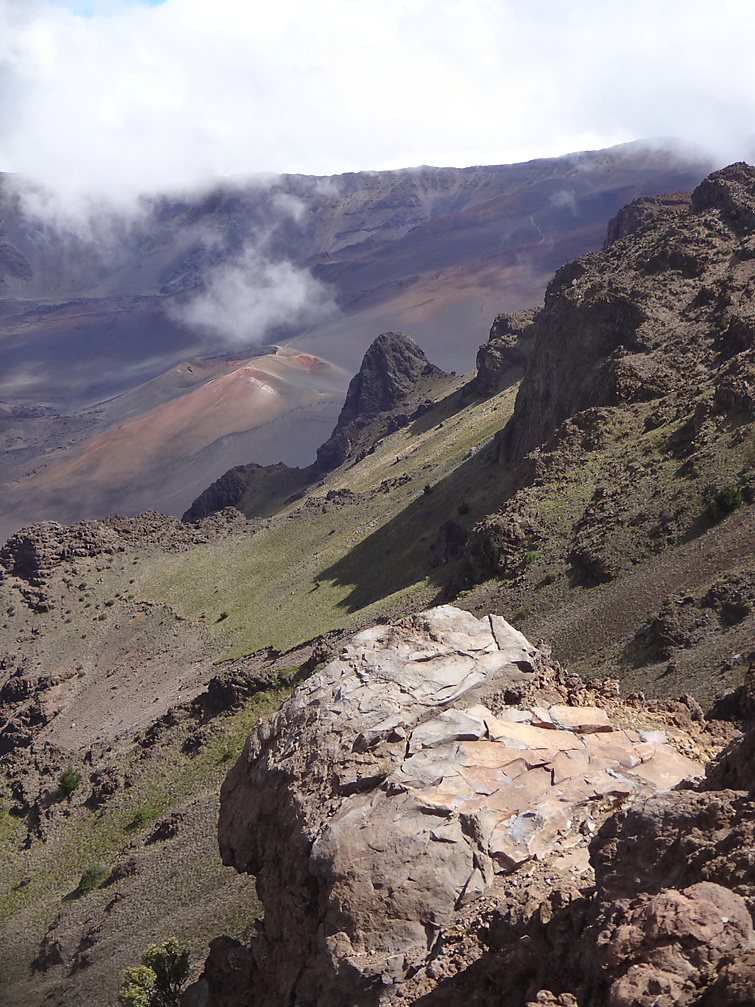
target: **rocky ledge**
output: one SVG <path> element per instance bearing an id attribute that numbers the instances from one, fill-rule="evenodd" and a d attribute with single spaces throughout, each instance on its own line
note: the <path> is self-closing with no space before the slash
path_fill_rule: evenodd
<path id="1" fill-rule="evenodd" d="M 625 823 L 605 832 L 604 821 L 631 802 L 638 805 L 705 776 L 700 758 L 716 744 L 696 705 L 668 704 L 665 718 L 619 699 L 615 682 L 586 686 L 559 668 L 500 617 L 477 618 L 447 605 L 391 625 L 379 625 L 358 634 L 336 659 L 298 688 L 278 713 L 257 725 L 223 787 L 219 835 L 224 863 L 255 875 L 266 913 L 250 949 L 224 939 L 215 943 L 204 975 L 188 994 L 188 1004 L 325 1005 L 468 1002 L 464 984 L 498 940 L 529 950 L 527 967 L 509 968 L 509 987 L 478 1003 L 522 1004 L 540 991 L 548 970 L 560 974 L 552 1003 L 624 1003 L 624 992 L 636 993 L 634 978 L 646 921 L 657 924 L 655 896 L 627 905 L 623 952 L 604 935 L 603 961 L 576 967 L 581 953 L 578 941 L 569 964 L 560 965 L 553 945 L 543 952 L 532 939 L 533 918 L 541 930 L 556 916 L 574 926 L 605 928 L 605 905 L 584 898 L 595 882 L 589 846 L 607 879 L 601 886 L 611 906 L 617 868 L 610 850 L 631 844 Z M 688 888 L 668 912 L 706 916 L 700 906 L 734 920 L 717 954 L 754 946 L 745 900 L 693 871 L 683 878 Z M 593 989 L 616 987 L 618 1000 L 559 1000 L 566 977 L 577 970 Z M 693 968 L 681 953 L 681 973 Z M 448 955 L 454 944 L 465 953 Z"/>

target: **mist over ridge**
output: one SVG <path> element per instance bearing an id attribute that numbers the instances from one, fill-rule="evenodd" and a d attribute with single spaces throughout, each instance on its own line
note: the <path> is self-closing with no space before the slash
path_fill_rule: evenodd
<path id="1" fill-rule="evenodd" d="M 548 278 L 562 263 L 602 244 L 607 220 L 634 196 L 693 187 L 710 168 L 709 163 L 657 145 L 631 144 L 511 165 L 360 172 L 335 176 L 281 175 L 233 179 L 195 191 L 142 198 L 135 212 L 97 202 L 98 212 L 43 216 L 54 203 L 38 200 L 39 186 L 13 176 L 0 176 L 0 310 L 2 314 L 0 404 L 4 418 L 0 479 L 4 485 L 0 533 L 43 518 L 72 519 L 155 508 L 181 514 L 199 492 L 227 469 L 247 461 L 308 465 L 335 422 L 348 383 L 369 343 L 382 331 L 404 331 L 419 343 L 433 362 L 447 371 L 468 372 L 496 314 L 539 303 Z M 261 408 L 233 416 L 252 366 L 255 397 Z M 127 434 L 146 414 L 161 418 L 147 439 Z M 204 386 L 222 378 L 230 397 L 212 407 Z M 118 437 L 126 437 L 128 462 L 111 449 Z M 175 440 L 179 414 L 184 433 Z"/>

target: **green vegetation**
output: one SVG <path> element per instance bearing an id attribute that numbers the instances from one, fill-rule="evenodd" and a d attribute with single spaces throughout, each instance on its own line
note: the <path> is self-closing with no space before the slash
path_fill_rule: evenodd
<path id="1" fill-rule="evenodd" d="M 512 623 L 516 624 L 522 621 L 533 612 L 533 607 L 528 605 L 523 605 L 514 612 L 511 618 Z"/>
<path id="2" fill-rule="evenodd" d="M 150 945 L 143 954 L 141 965 L 127 968 L 124 972 L 118 999 L 120 1007 L 179 1007 L 181 993 L 189 976 L 189 952 L 182 948 L 176 938 L 171 938 L 160 945 Z"/>
<path id="3" fill-rule="evenodd" d="M 126 826 L 126 831 L 137 831 L 155 819 L 160 812 L 154 805 L 144 805 L 138 807 L 129 821 Z"/>
<path id="4" fill-rule="evenodd" d="M 101 885 L 110 874 L 109 870 L 101 863 L 97 862 L 86 868 L 82 873 L 76 891 L 77 896 L 83 896 L 90 893 Z"/>
<path id="5" fill-rule="evenodd" d="M 167 597 L 176 616 L 193 623 L 219 645 L 219 654 L 231 659 L 270 646 L 282 651 L 335 628 L 353 629 L 380 616 L 390 616 L 434 604 L 452 572 L 451 566 L 435 567 L 432 546 L 440 527 L 463 503 L 466 513 L 484 514 L 499 506 L 505 487 L 506 472 L 489 464 L 487 452 L 479 449 L 505 422 L 513 408 L 516 386 L 459 409 L 458 390 L 463 382 L 458 378 L 450 393 L 420 420 L 383 438 L 370 454 L 330 474 L 325 485 L 314 485 L 293 499 L 282 503 L 270 522 L 235 540 L 231 550 L 226 539 L 197 546 L 185 552 L 143 551 L 138 566 L 131 569 L 135 598 L 161 605 Z M 103 574 L 102 592 L 114 593 L 123 587 L 111 574 Z"/>
<path id="6" fill-rule="evenodd" d="M 151 1007 L 156 975 L 152 969 L 144 965 L 128 967 L 123 974 L 121 986 L 118 997 L 119 1007 Z"/>
<path id="7" fill-rule="evenodd" d="M 541 556 L 540 551 L 532 549 L 526 552 L 524 557 L 524 561 L 527 566 L 532 565 L 536 563 L 540 560 Z"/>
<path id="8" fill-rule="evenodd" d="M 722 516 L 730 513 L 742 506 L 745 502 L 741 491 L 738 486 L 732 484 L 728 484 L 716 491 L 713 498 L 714 517 Z"/>
<path id="9" fill-rule="evenodd" d="M 70 764 L 66 769 L 59 774 L 57 781 L 59 791 L 62 796 L 67 798 L 70 797 L 80 784 L 81 780 L 81 776 Z"/>

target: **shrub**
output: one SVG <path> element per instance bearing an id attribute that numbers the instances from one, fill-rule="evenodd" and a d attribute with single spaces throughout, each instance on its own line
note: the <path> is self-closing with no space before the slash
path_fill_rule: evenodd
<path id="1" fill-rule="evenodd" d="M 98 862 L 86 868 L 81 875 L 77 889 L 77 895 L 82 896 L 87 894 L 100 886 L 104 880 L 108 877 L 110 872 L 103 864 Z"/>
<path id="2" fill-rule="evenodd" d="M 723 514 L 728 514 L 743 505 L 744 501 L 741 491 L 738 487 L 732 484 L 728 484 L 717 491 L 714 495 L 713 501 L 717 510 Z"/>
<path id="3" fill-rule="evenodd" d="M 77 789 L 81 781 L 81 776 L 70 764 L 66 769 L 59 774 L 57 782 L 59 790 L 63 796 L 68 797 Z"/>
<path id="4" fill-rule="evenodd" d="M 120 1007 L 151 1007 L 155 981 L 155 972 L 146 966 L 141 966 L 130 967 L 124 970 L 118 1000 Z"/>
<path id="5" fill-rule="evenodd" d="M 143 952 L 141 965 L 124 970 L 118 1000 L 120 1007 L 179 1007 L 182 990 L 188 978 L 189 970 L 189 952 L 182 948 L 174 937 L 159 945 L 151 945 Z"/>
<path id="6" fill-rule="evenodd" d="M 470 511 L 470 505 L 467 501 L 463 501 L 458 505 L 457 510 L 459 516 L 463 516 L 467 515 Z"/>
<path id="7" fill-rule="evenodd" d="M 126 826 L 126 830 L 131 832 L 138 830 L 151 821 L 157 816 L 157 809 L 150 805 L 145 805 L 137 808 L 132 817 Z"/>
<path id="8" fill-rule="evenodd" d="M 512 616 L 512 622 L 516 623 L 521 621 L 531 614 L 533 610 L 532 606 L 524 605 L 515 611 Z"/>
<path id="9" fill-rule="evenodd" d="M 537 562 L 538 562 L 541 557 L 541 554 L 539 550 L 530 550 L 525 553 L 524 560 L 526 565 L 532 565 Z"/>

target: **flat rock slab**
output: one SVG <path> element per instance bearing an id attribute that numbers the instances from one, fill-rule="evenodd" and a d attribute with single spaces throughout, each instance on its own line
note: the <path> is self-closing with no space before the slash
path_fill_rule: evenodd
<path id="1" fill-rule="evenodd" d="M 478 618 L 446 605 L 392 626 L 375 626 L 357 635 L 337 659 L 298 688 L 278 713 L 257 725 L 223 787 L 220 830 L 223 861 L 256 874 L 265 908 L 261 987 L 277 990 L 268 1002 L 294 1001 L 305 989 L 313 991 L 297 1003 L 358 1003 L 367 987 L 387 990 L 432 953 L 433 946 L 460 907 L 485 893 L 498 875 L 511 873 L 536 860 L 576 878 L 587 869 L 587 841 L 608 812 L 635 796 L 645 796 L 703 773 L 700 764 L 678 753 L 661 735 L 645 736 L 615 728 L 603 709 L 592 706 L 502 706 L 501 695 L 524 694 L 543 663 L 536 649 L 501 617 Z"/>

